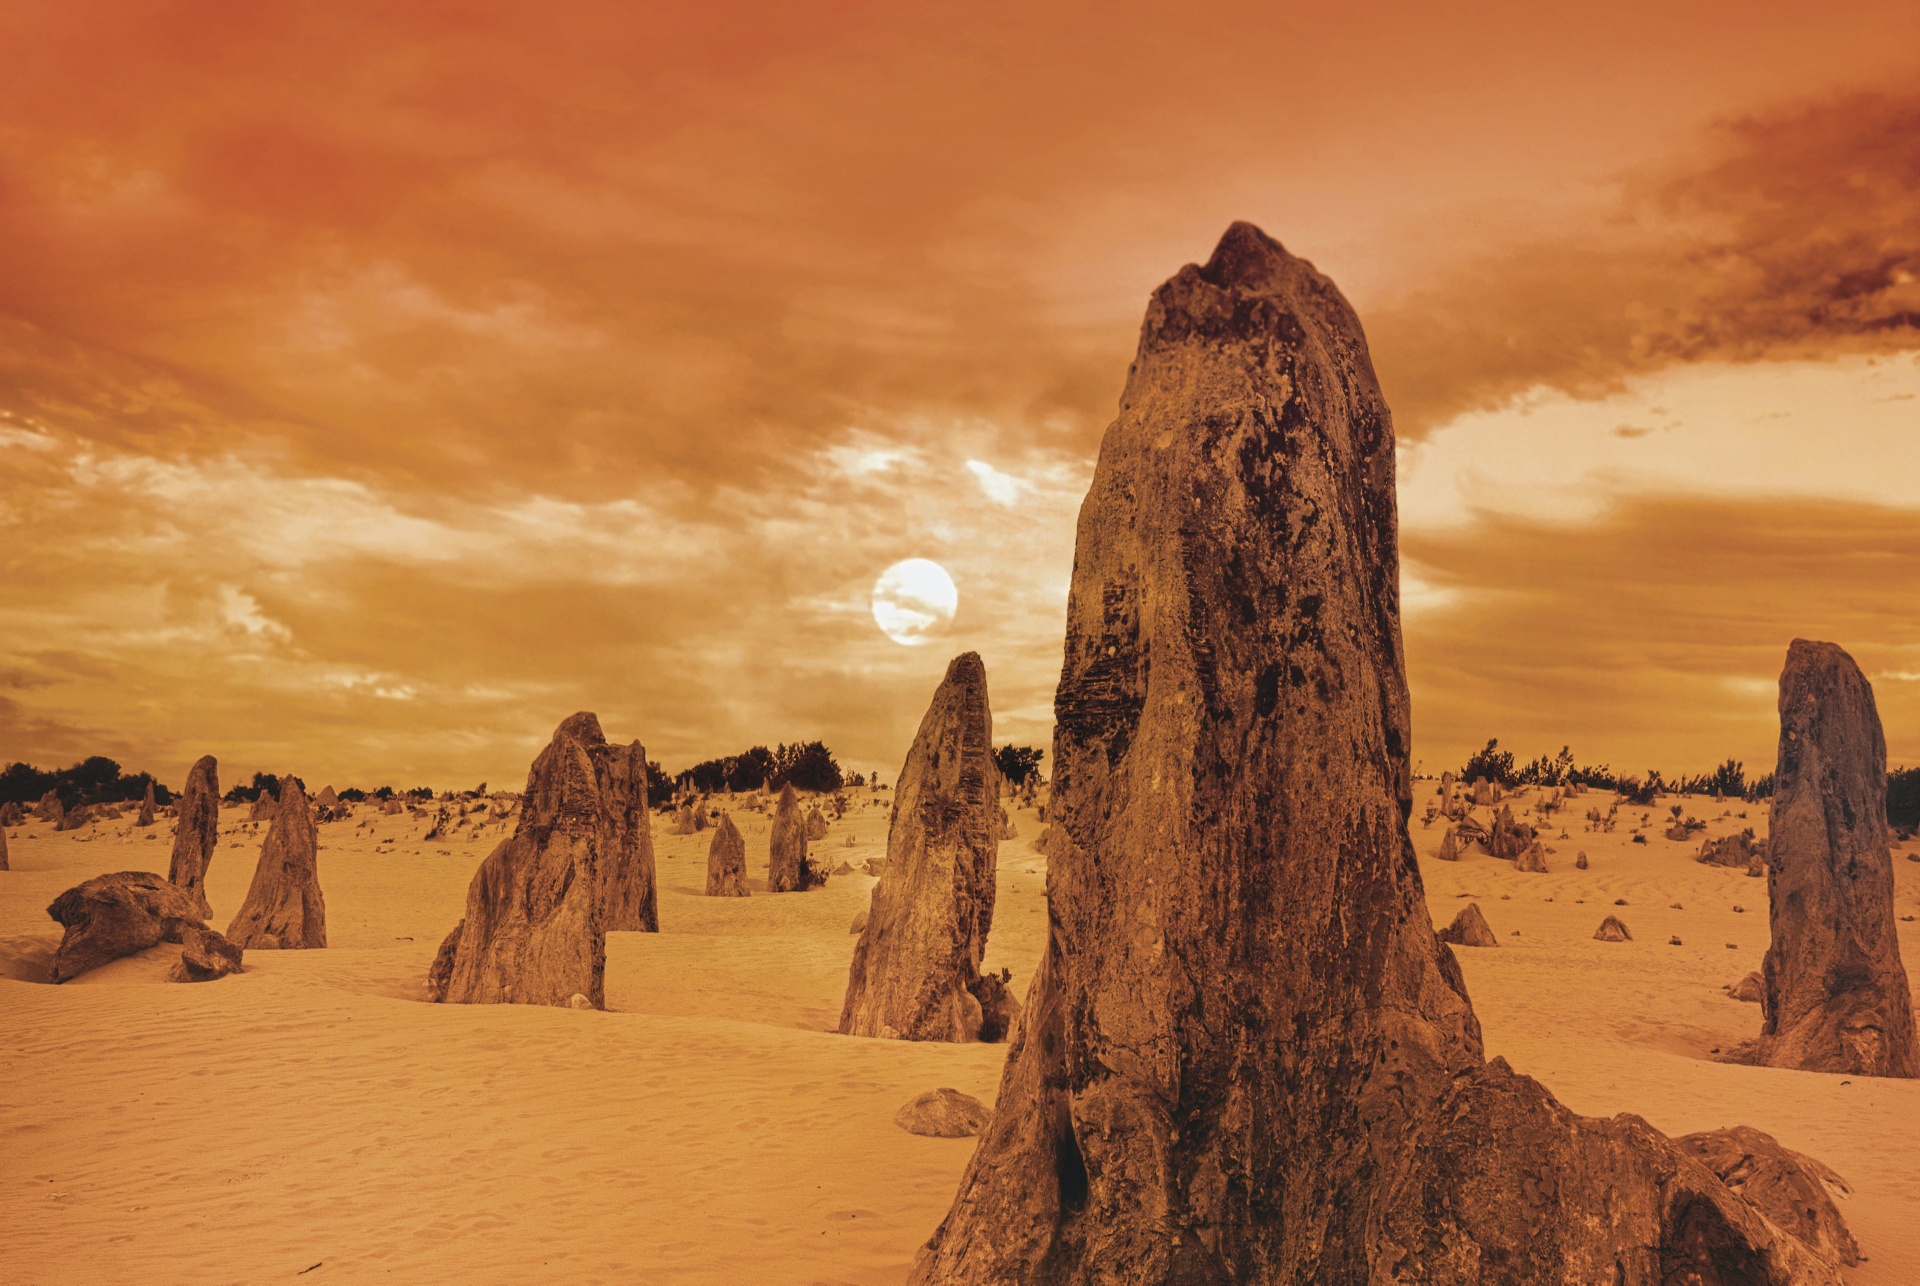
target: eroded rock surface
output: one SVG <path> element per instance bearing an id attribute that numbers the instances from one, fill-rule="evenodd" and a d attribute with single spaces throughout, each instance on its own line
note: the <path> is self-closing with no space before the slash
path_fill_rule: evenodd
<path id="1" fill-rule="evenodd" d="M 751 895 L 746 880 L 746 848 L 744 839 L 729 814 L 722 814 L 710 844 L 705 892 L 707 896 L 742 897 Z"/>
<path id="2" fill-rule="evenodd" d="M 1758 1208 L 1766 1217 L 1827 1257 L 1850 1267 L 1860 1262 L 1859 1248 L 1833 1200 L 1833 1192 L 1850 1195 L 1851 1189 L 1844 1179 L 1821 1162 L 1787 1148 L 1765 1132 L 1745 1125 L 1681 1136 L 1676 1141 L 1740 1196 Z"/>
<path id="3" fill-rule="evenodd" d="M 1595 940 L 1607 942 L 1622 942 L 1631 940 L 1631 935 L 1626 925 L 1617 916 L 1607 915 L 1593 935 Z"/>
<path id="4" fill-rule="evenodd" d="M 429 999 L 457 1003 L 519 1003 L 568 1007 L 575 993 L 585 996 L 593 1008 L 604 1008 L 605 935 L 609 914 L 607 865 L 629 859 L 631 825 L 646 826 L 644 758 L 638 746 L 609 746 L 594 715 L 582 711 L 564 721 L 530 768 L 517 828 L 481 864 L 469 886 L 465 916 L 442 943 L 428 976 Z"/>
<path id="5" fill-rule="evenodd" d="M 1432 929 L 1406 819 L 1412 805 L 1409 714 L 1399 627 L 1393 436 L 1356 317 L 1330 282 L 1249 225 L 1234 225 L 1205 267 L 1188 266 L 1154 294 L 1131 376 L 1080 515 L 1056 719 L 1048 944 L 1028 994 L 991 1117 L 947 1216 L 915 1260 L 912 1282 L 1166 1284 L 1705 1282 L 1839 1286 L 1837 1268 L 1767 1222 L 1690 1156 L 1636 1118 L 1580 1119 L 1500 1061 L 1487 1062 L 1459 967 Z"/>
<path id="6" fill-rule="evenodd" d="M 209 754 L 196 761 L 188 775 L 183 793 L 176 797 L 176 825 L 173 838 L 168 878 L 192 898 L 200 918 L 208 918 L 213 913 L 205 895 L 205 875 L 218 842 L 220 792 L 218 784 L 216 759 Z"/>
<path id="7" fill-rule="evenodd" d="M 1885 809 L 1887 749 L 1871 686 L 1847 653 L 1835 644 L 1796 639 L 1790 646 L 1779 690 L 1780 735 L 1767 855 L 1771 943 L 1763 959 L 1764 1025 L 1752 1057 L 1766 1065 L 1813 1071 L 1910 1078 L 1920 1076 L 1909 982 L 1900 957 L 1895 920 L 1892 863 Z"/>
<path id="8" fill-rule="evenodd" d="M 1470 903 L 1459 911 L 1448 927 L 1437 932 L 1440 940 L 1451 945 L 1478 947 L 1498 947 L 1498 941 L 1477 905 Z"/>
<path id="9" fill-rule="evenodd" d="M 321 949 L 327 945 L 325 906 L 318 875 L 318 833 L 312 806 L 299 782 L 289 773 L 279 779 L 279 795 L 246 899 L 226 931 L 226 939 L 242 949 Z"/>
<path id="10" fill-rule="evenodd" d="M 66 930 L 54 958 L 51 981 L 60 984 L 104 964 L 166 942 L 180 942 L 185 931 L 203 927 L 193 901 L 182 890 L 155 873 L 125 872 L 96 876 L 60 894 L 48 908 L 48 915 Z"/>
<path id="11" fill-rule="evenodd" d="M 176 982 L 199 982 L 210 981 L 243 971 L 243 951 L 216 931 L 201 927 L 189 927 L 181 934 L 182 956 L 169 975 L 169 980 Z"/>
<path id="12" fill-rule="evenodd" d="M 978 1100 L 951 1088 L 941 1088 L 920 1094 L 899 1109 L 894 1116 L 895 1124 L 910 1133 L 933 1137 L 954 1138 L 978 1135 L 990 1118 L 990 1110 Z"/>
<path id="13" fill-rule="evenodd" d="M 843 1034 L 961 1042 L 979 1039 L 984 1020 L 979 969 L 992 919 L 998 842 L 1004 813 L 997 801 L 998 774 L 992 755 L 992 722 L 984 665 L 976 652 L 954 658 L 931 701 L 897 780 L 888 839 L 887 876 L 873 889 L 870 918 L 855 950 L 838 1030 Z"/>
<path id="14" fill-rule="evenodd" d="M 794 788 L 789 784 L 782 788 L 770 825 L 768 891 L 774 893 L 803 891 L 825 882 L 826 873 L 810 859 L 805 821 Z"/>

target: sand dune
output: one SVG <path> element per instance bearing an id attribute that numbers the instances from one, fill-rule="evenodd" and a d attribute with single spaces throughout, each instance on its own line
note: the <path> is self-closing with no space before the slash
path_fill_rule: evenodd
<path id="1" fill-rule="evenodd" d="M 946 1085 L 991 1102 L 1005 1047 L 888 1042 L 833 1036 L 854 941 L 847 929 L 875 880 L 842 874 L 812 893 L 727 899 L 701 897 L 709 835 L 656 834 L 661 934 L 609 934 L 606 1013 L 513 1006 L 433 1006 L 419 1000 L 437 942 L 459 917 L 471 872 L 502 831 L 424 844 L 427 819 L 364 816 L 320 827 L 331 947 L 321 952 L 248 952 L 246 974 L 193 987 L 163 981 L 178 948 L 159 947 L 54 988 L 22 980 L 60 936 L 43 909 L 63 889 L 106 870 L 165 868 L 165 828 L 110 824 L 58 835 L 35 823 L 9 831 L 13 871 L 0 873 L 1 1177 L 9 1211 L 0 1274 L 5 1283 L 256 1282 L 305 1275 L 303 1280 L 894 1283 L 945 1211 L 974 1143 L 906 1135 L 891 1114 L 919 1091 Z M 1477 899 L 1502 946 L 1458 950 L 1489 1046 L 1582 1113 L 1636 1112 L 1670 1134 L 1747 1122 L 1833 1165 L 1857 1190 L 1842 1206 L 1869 1260 L 1846 1275 L 1857 1286 L 1920 1282 L 1920 1084 L 1720 1065 L 1711 1055 L 1758 1031 L 1759 1006 L 1728 1000 L 1721 988 L 1756 967 L 1767 944 L 1765 881 L 1692 861 L 1693 842 L 1582 833 L 1580 818 L 1556 814 L 1546 875 L 1529 875 L 1477 852 L 1458 864 L 1433 861 L 1445 824 L 1412 825 L 1437 925 Z M 1023 992 L 1044 940 L 1045 861 L 1032 849 L 1039 819 L 1026 809 L 1000 852 L 998 907 L 985 967 L 1010 969 Z M 207 883 L 217 929 L 240 907 L 263 833 L 229 811 Z M 886 808 L 860 807 L 815 847 L 834 865 L 884 853 Z M 1690 801 L 1714 836 L 1765 823 L 1765 808 Z M 766 816 L 740 811 L 750 873 L 765 890 Z M 1897 913 L 1920 914 L 1920 869 L 1896 850 Z M 1609 912 L 1627 922 L 1635 941 L 1608 945 L 1590 937 Z M 1920 938 L 1901 924 L 1908 974 L 1920 978 Z"/>

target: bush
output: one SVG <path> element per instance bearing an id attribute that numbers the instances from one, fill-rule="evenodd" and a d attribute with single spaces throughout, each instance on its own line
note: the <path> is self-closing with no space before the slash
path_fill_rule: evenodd
<path id="1" fill-rule="evenodd" d="M 94 756 L 65 769 L 55 771 L 41 770 L 23 762 L 12 763 L 0 772 L 0 803 L 36 804 L 49 790 L 54 791 L 64 807 L 69 809 L 85 804 L 138 801 L 143 798 L 149 785 L 153 786 L 157 803 L 166 804 L 174 798 L 173 792 L 146 772 L 124 776 L 117 762 L 103 756 Z"/>
<path id="2" fill-rule="evenodd" d="M 1887 816 L 1890 824 L 1909 831 L 1920 827 L 1920 765 L 1912 768 L 1901 767 L 1889 772 L 1887 788 Z"/>
<path id="3" fill-rule="evenodd" d="M 1497 738 L 1490 738 L 1484 749 L 1471 756 L 1459 774 L 1459 779 L 1471 785 L 1483 776 L 1490 782 L 1510 786 L 1516 784 L 1513 753 L 1497 751 Z"/>
<path id="4" fill-rule="evenodd" d="M 1044 757 L 1044 751 L 1037 748 L 1010 744 L 994 750 L 993 756 L 1003 776 L 1016 787 L 1024 785 L 1029 776 L 1033 774 Z"/>

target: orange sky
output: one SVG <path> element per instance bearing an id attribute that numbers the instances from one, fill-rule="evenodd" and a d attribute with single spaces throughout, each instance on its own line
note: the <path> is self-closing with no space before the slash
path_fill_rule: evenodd
<path id="1" fill-rule="evenodd" d="M 1920 100 L 1920 11 L 1913 5 L 1328 6 L 1311 18 L 1269 4 L 837 5 L 14 3 L 0 8 L 0 350 L 0 757 L 54 766 L 103 752 L 176 783 L 199 753 L 218 754 L 227 778 L 292 768 L 312 782 L 516 783 L 555 723 L 583 707 L 672 767 L 754 743 L 823 736 L 847 764 L 893 772 L 949 656 L 973 648 L 986 657 L 999 739 L 1046 743 L 1077 509 L 1151 289 L 1246 217 L 1333 276 L 1361 311 L 1401 436 L 1408 645 L 1419 759 L 1437 770 L 1494 734 L 1524 757 L 1570 743 L 1581 760 L 1695 771 L 1728 754 L 1771 764 L 1773 679 L 1794 635 L 1840 641 L 1874 680 L 1894 759 L 1920 763 L 1920 469 Z M 953 632 L 929 648 L 902 649 L 873 628 L 865 593 L 882 567 L 918 555 L 949 567 L 962 596 Z"/>

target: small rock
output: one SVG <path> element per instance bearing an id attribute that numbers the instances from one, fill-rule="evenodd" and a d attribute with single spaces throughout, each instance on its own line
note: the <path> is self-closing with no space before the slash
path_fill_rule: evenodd
<path id="1" fill-rule="evenodd" d="M 1603 921 L 1594 935 L 1595 940 L 1610 942 L 1631 941 L 1631 935 L 1624 923 L 1614 916 L 1609 915 Z"/>
<path id="2" fill-rule="evenodd" d="M 567 1007 L 576 1010 L 592 1010 L 596 1008 L 586 995 L 576 992 L 571 995 L 567 1002 Z"/>
<path id="3" fill-rule="evenodd" d="M 1470 904 L 1459 912 L 1448 927 L 1437 933 L 1440 940 L 1454 945 L 1476 947 L 1497 947 L 1497 941 L 1477 905 Z"/>
<path id="4" fill-rule="evenodd" d="M 1613 905 L 1620 906 L 1625 906 L 1629 903 L 1624 899 L 1616 899 Z"/>
<path id="5" fill-rule="evenodd" d="M 1671 936 L 1669 940 L 1669 945 L 1679 946 L 1683 944 L 1680 938 L 1676 936 Z"/>
<path id="6" fill-rule="evenodd" d="M 1576 854 L 1575 865 L 1576 869 L 1585 870 L 1589 868 L 1589 860 L 1583 850 Z"/>
<path id="7" fill-rule="evenodd" d="M 1680 910 L 1684 909 L 1681 903 L 1677 902 L 1670 904 L 1670 909 Z"/>
<path id="8" fill-rule="evenodd" d="M 1744 913 L 1744 908 L 1736 903 L 1732 908 L 1734 913 Z"/>
<path id="9" fill-rule="evenodd" d="M 978 1135 L 991 1118 L 991 1110 L 978 1100 L 950 1088 L 940 1088 L 923 1093 L 899 1109 L 894 1116 L 894 1123 L 907 1132 L 930 1137 L 957 1138 Z"/>
<path id="10" fill-rule="evenodd" d="M 183 955 L 168 976 L 170 981 L 188 983 L 209 981 L 243 971 L 243 951 L 215 930 L 192 927 L 184 930 L 181 937 Z"/>

